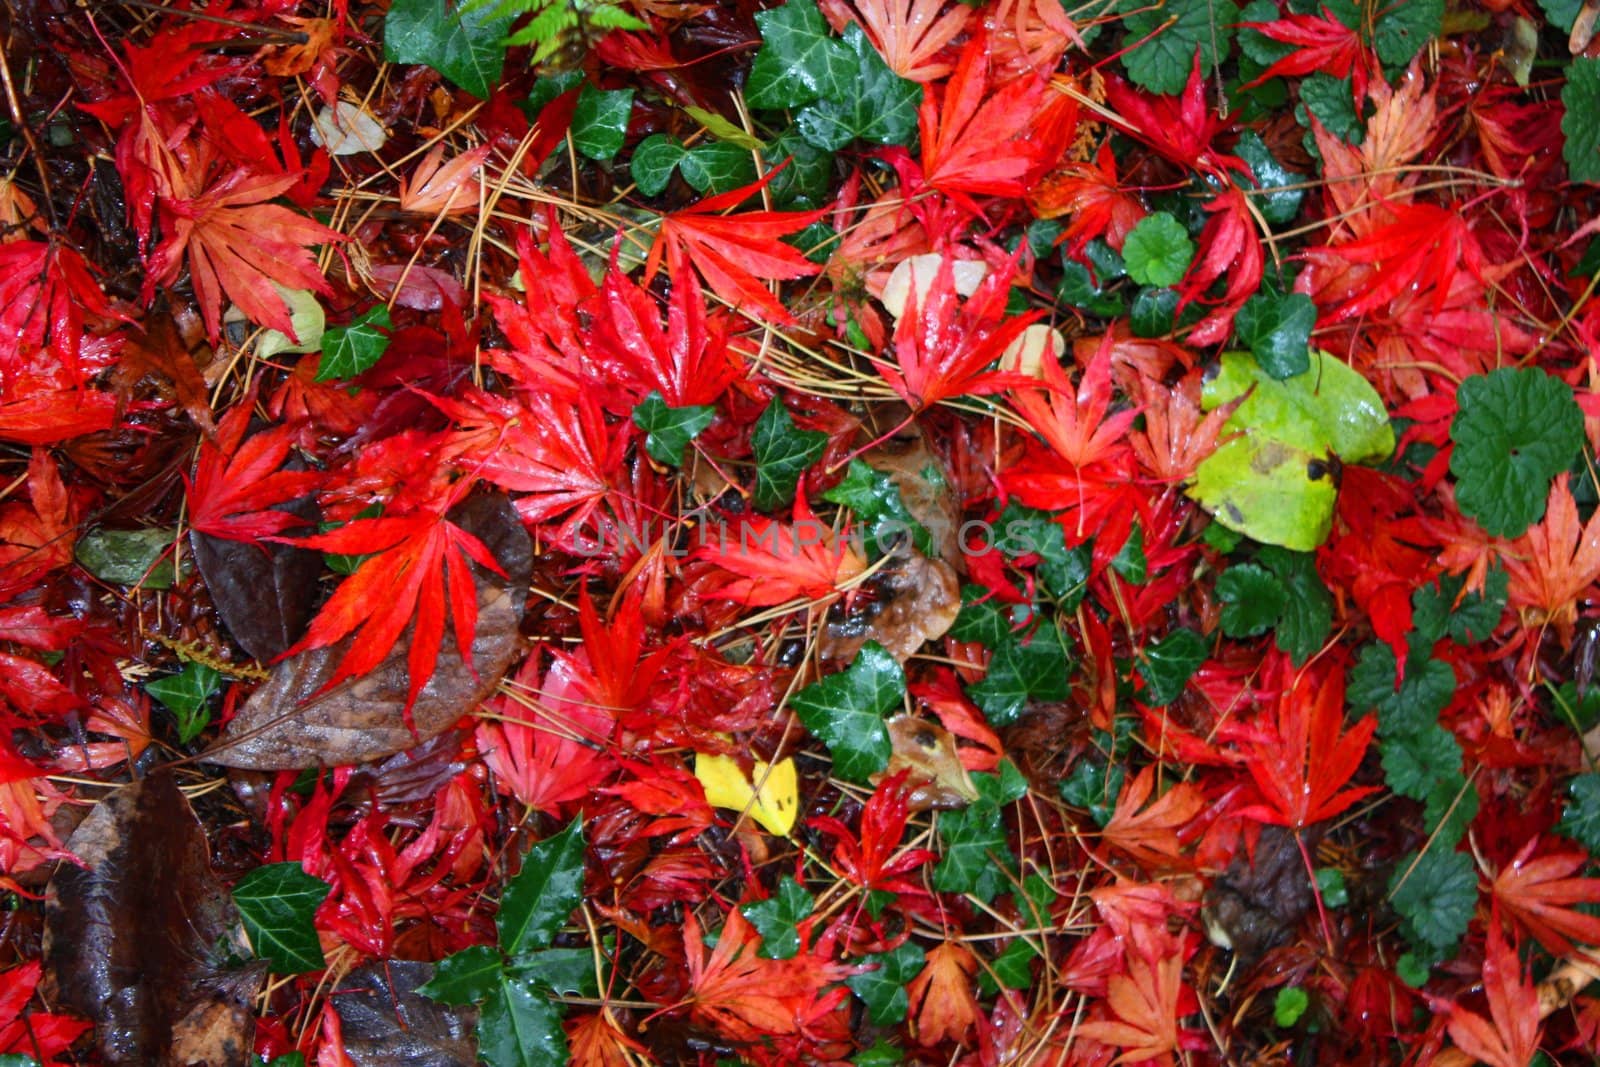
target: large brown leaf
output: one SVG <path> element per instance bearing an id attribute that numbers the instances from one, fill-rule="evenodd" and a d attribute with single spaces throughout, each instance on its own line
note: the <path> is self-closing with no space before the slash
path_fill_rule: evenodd
<path id="1" fill-rule="evenodd" d="M 254 659 L 265 664 L 283 653 L 302 636 L 311 617 L 323 561 L 320 553 L 287 544 L 262 544 L 224 539 L 193 530 L 190 535 L 195 559 L 220 617 L 239 645 Z M 318 513 L 314 498 L 307 496 L 278 508 L 314 522 Z"/>
<path id="2" fill-rule="evenodd" d="M 47 996 L 95 1021 L 99 1049 L 106 1065 L 243 1066 L 250 1056 L 254 1018 L 250 1003 L 263 976 L 259 968 L 225 972 L 215 957 L 220 940 L 238 924 L 231 899 L 211 872 L 205 833 L 169 772 L 158 772 L 107 795 L 83 821 L 67 843 L 85 866 L 62 865 L 47 890 L 44 956 L 47 967 Z"/>
<path id="3" fill-rule="evenodd" d="M 330 1001 L 340 1016 L 344 1053 L 356 1067 L 408 1067 L 425 1064 L 429 1067 L 473 1067 L 477 1063 L 476 1008 L 452 1007 L 421 996 L 414 991 L 433 977 L 433 964 L 408 961 L 383 961 L 358 968 L 337 984 Z"/>
<path id="4" fill-rule="evenodd" d="M 452 512 L 451 520 L 483 541 L 506 573 L 504 578 L 474 566 L 479 612 L 471 660 L 477 674 L 464 663 L 452 633 L 445 637 L 434 674 L 421 690 L 412 709 L 414 731 L 406 724 L 404 712 L 408 686 L 406 636 L 371 673 L 346 681 L 319 695 L 344 655 L 349 638 L 327 647 L 298 654 L 278 665 L 237 716 L 228 723 L 217 745 L 203 758 L 221 765 L 259 770 L 299 769 L 312 766 L 350 764 L 384 758 L 437 736 L 451 728 L 492 690 L 518 655 L 518 629 L 532 570 L 532 544 L 507 497 L 496 494 L 471 498 Z"/>

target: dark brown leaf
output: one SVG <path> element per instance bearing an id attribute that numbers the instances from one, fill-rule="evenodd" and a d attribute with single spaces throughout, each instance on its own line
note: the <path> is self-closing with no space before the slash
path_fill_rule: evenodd
<path id="1" fill-rule="evenodd" d="M 1314 901 L 1311 884 L 1299 845 L 1293 832 L 1277 825 L 1265 825 L 1252 853 L 1241 846 L 1226 871 L 1208 892 L 1202 913 L 1213 943 L 1232 949 L 1247 967 L 1255 964 L 1265 952 L 1287 941 Z"/>
<path id="2" fill-rule="evenodd" d="M 293 769 L 376 760 L 413 747 L 450 729 L 494 688 L 518 654 L 518 628 L 532 569 L 532 544 L 507 498 L 497 494 L 475 497 L 453 511 L 450 519 L 483 541 L 506 573 L 505 579 L 474 566 L 480 611 L 471 655 L 476 674 L 464 664 L 452 633 L 445 637 L 434 674 L 420 692 L 412 709 L 415 732 L 406 723 L 404 713 L 408 687 L 406 634 L 373 672 L 344 682 L 318 697 L 345 653 L 349 639 L 297 655 L 281 663 L 226 728 L 219 743 L 204 758 L 226 766 L 263 770 Z"/>
<path id="3" fill-rule="evenodd" d="M 224 539 L 192 530 L 191 539 L 195 559 L 221 619 L 242 649 L 258 662 L 267 663 L 277 658 L 302 636 L 311 617 L 323 561 L 321 553 L 283 543 L 254 543 Z M 278 509 L 314 522 L 319 514 L 314 498 L 306 497 L 281 505 Z"/>
<path id="4" fill-rule="evenodd" d="M 252 1043 L 253 1013 L 249 1004 L 263 975 L 259 970 L 224 972 L 215 956 L 218 943 L 238 924 L 231 900 L 211 871 L 205 833 L 169 772 L 158 772 L 106 796 L 66 843 L 85 866 L 62 865 L 47 888 L 44 947 L 49 997 L 95 1021 L 98 1046 L 105 1064 L 223 1067 L 247 1062 Z"/>
<path id="5" fill-rule="evenodd" d="M 184 343 L 177 325 L 170 313 L 162 311 L 146 317 L 142 336 L 131 332 L 111 378 L 120 396 L 127 398 L 143 376 L 153 374 L 171 384 L 177 402 L 209 439 L 215 435 L 216 429 L 210 408 L 207 385 L 191 351 Z"/>
<path id="6" fill-rule="evenodd" d="M 388 961 L 370 964 L 351 972 L 335 989 L 330 999 L 340 1015 L 345 1054 L 356 1067 L 474 1067 L 478 1060 L 475 1033 L 477 1010 L 470 1007 L 451 1007 L 416 994 L 416 988 L 431 979 L 434 969 L 428 962 Z"/>

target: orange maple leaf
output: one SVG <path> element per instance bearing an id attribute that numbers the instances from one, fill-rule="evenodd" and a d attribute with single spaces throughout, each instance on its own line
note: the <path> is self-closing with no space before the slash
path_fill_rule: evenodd
<path id="1" fill-rule="evenodd" d="M 1127 973 L 1112 974 L 1107 981 L 1107 1003 L 1118 1021 L 1093 1020 L 1077 1028 L 1080 1036 L 1125 1050 L 1112 1062 L 1121 1063 L 1150 1060 L 1160 1064 L 1171 1064 L 1179 1046 L 1178 1005 L 1183 989 L 1182 981 L 1183 961 L 1180 953 L 1150 961 L 1133 952 L 1127 958 Z"/>
<path id="2" fill-rule="evenodd" d="M 822 0 L 819 5 L 835 29 L 842 29 L 850 21 L 859 21 L 868 39 L 895 73 L 905 79 L 922 83 L 934 81 L 950 73 L 951 65 L 944 57 L 945 48 L 963 30 L 971 13 L 967 7 L 946 5 L 943 0 L 853 0 L 849 5 L 839 0 Z"/>
<path id="3" fill-rule="evenodd" d="M 607 1010 L 583 1015 L 567 1021 L 566 1026 L 572 1067 L 630 1067 L 637 1063 L 647 1061 L 648 1049 L 619 1028 Z"/>
<path id="4" fill-rule="evenodd" d="M 1600 512 L 1585 525 L 1580 525 L 1577 507 L 1569 487 L 1569 475 L 1561 473 L 1550 488 L 1544 520 L 1532 526 L 1501 555 L 1509 577 L 1507 602 L 1519 612 L 1524 626 L 1553 625 L 1564 646 L 1570 645 L 1577 616 L 1577 602 L 1600 577 Z"/>
<path id="5" fill-rule="evenodd" d="M 853 549 L 816 520 L 801 493 L 795 500 L 792 525 L 753 515 L 735 530 L 724 527 L 703 535 L 709 540 L 694 552 L 694 558 L 710 561 L 739 577 L 716 587 L 712 595 L 754 607 L 771 606 L 795 599 L 821 600 L 833 597 L 839 586 L 860 574 L 866 565 Z"/>
<path id="6" fill-rule="evenodd" d="M 1576 851 L 1530 858 L 1540 840 L 1536 837 L 1527 842 L 1510 863 L 1498 872 L 1491 886 L 1492 898 L 1508 916 L 1527 930 L 1543 946 L 1556 955 L 1575 953 L 1574 941 L 1589 946 L 1600 946 L 1600 918 L 1573 910 L 1571 905 L 1600 903 L 1600 878 L 1571 877 L 1590 862 L 1587 853 Z"/>
<path id="7" fill-rule="evenodd" d="M 1501 936 L 1498 922 L 1491 922 L 1482 976 L 1490 1013 L 1487 1019 L 1452 1002 L 1442 1005 L 1448 1013 L 1447 1029 L 1451 1039 L 1461 1051 L 1490 1067 L 1527 1067 L 1537 1053 L 1541 1031 L 1539 994 L 1532 982 L 1526 979 L 1516 952 Z"/>
<path id="8" fill-rule="evenodd" d="M 959 942 L 947 941 L 928 952 L 924 968 L 907 988 L 910 1002 L 910 1031 L 913 1038 L 924 1046 L 934 1046 L 946 1041 L 962 1041 L 976 1024 L 982 1012 L 972 988 L 972 977 L 978 966 L 971 951 Z"/>
<path id="9" fill-rule="evenodd" d="M 307 246 L 343 241 L 341 234 L 306 216 L 271 201 L 287 192 L 301 178 L 299 173 L 264 175 L 237 168 L 192 195 L 163 196 L 160 200 L 164 239 L 152 252 L 142 298 L 149 302 L 156 288 L 176 280 L 186 252 L 194 291 L 212 343 L 219 339 L 224 296 L 235 302 L 250 320 L 296 339 L 287 304 L 272 285 L 324 293 L 331 291 Z"/>
<path id="10" fill-rule="evenodd" d="M 1187 783 L 1178 783 L 1145 808 L 1154 788 L 1154 768 L 1147 766 L 1131 781 L 1126 783 L 1120 793 L 1111 818 L 1102 830 L 1102 838 L 1110 846 L 1124 853 L 1145 867 L 1165 867 L 1183 863 L 1177 832 L 1205 807 L 1205 798 L 1199 789 Z"/>
<path id="11" fill-rule="evenodd" d="M 490 146 L 485 144 L 461 153 L 448 162 L 443 162 L 444 146 L 442 142 L 433 147 L 415 166 L 410 176 L 400 178 L 397 193 L 400 211 L 433 216 L 460 213 L 478 208 L 482 180 L 474 180 L 490 150 Z"/>
<path id="12" fill-rule="evenodd" d="M 842 987 L 824 995 L 823 987 L 856 972 L 857 967 L 833 963 L 805 953 L 788 960 L 767 960 L 756 953 L 761 938 L 737 908 L 730 912 L 713 949 L 707 954 L 699 924 L 692 910 L 685 917 L 682 931 L 691 993 L 684 1000 L 694 1018 L 736 1041 L 760 1042 L 777 1035 L 796 1035 L 849 994 Z"/>
<path id="13" fill-rule="evenodd" d="M 665 253 L 670 276 L 676 281 L 686 275 L 679 257 L 691 264 L 714 292 L 731 305 L 776 323 L 791 324 L 795 319 L 760 282 L 764 280 L 790 280 L 814 275 L 822 269 L 779 238 L 797 232 L 821 218 L 825 211 L 797 212 L 764 211 L 722 215 L 758 191 L 776 173 L 775 169 L 758 182 L 704 199 L 685 208 L 661 216 L 660 227 L 648 253 L 643 280 L 645 285 L 654 277 Z"/>

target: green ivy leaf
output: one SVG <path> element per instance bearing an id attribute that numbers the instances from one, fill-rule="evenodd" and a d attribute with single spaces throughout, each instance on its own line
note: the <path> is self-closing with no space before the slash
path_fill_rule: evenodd
<path id="1" fill-rule="evenodd" d="M 387 305 L 379 304 L 359 314 L 348 326 L 328 328 L 323 334 L 322 353 L 315 378 L 317 382 L 346 379 L 357 376 L 374 366 L 386 352 L 390 342 L 388 331 L 392 328 L 392 319 Z"/>
<path id="2" fill-rule="evenodd" d="M 814 0 L 789 0 L 784 5 L 755 15 L 763 42 L 754 59 L 744 88 L 745 103 L 754 108 L 774 110 L 797 107 L 823 97 L 843 99 L 850 93 L 856 74 L 857 60 L 830 31 Z"/>
<path id="3" fill-rule="evenodd" d="M 210 722 L 208 702 L 219 686 L 221 675 L 216 669 L 196 662 L 188 662 L 181 673 L 146 682 L 146 691 L 173 712 L 178 724 L 180 741 L 186 743 L 193 740 Z"/>
<path id="4" fill-rule="evenodd" d="M 1159 641 L 1148 646 L 1137 669 L 1147 684 L 1139 699 L 1148 706 L 1164 706 L 1177 698 L 1192 675 L 1206 659 L 1207 647 L 1205 640 L 1195 631 L 1185 628 L 1179 628 L 1172 631 Z"/>
<path id="5" fill-rule="evenodd" d="M 762 941 L 757 954 L 766 959 L 785 960 L 794 958 L 802 947 L 797 925 L 813 913 L 814 897 L 793 878 L 783 878 L 778 884 L 775 895 L 765 900 L 744 905 L 741 909 L 744 916 L 761 935 Z"/>
<path id="6" fill-rule="evenodd" d="M 1141 285 L 1164 287 L 1176 285 L 1184 276 L 1194 256 L 1195 247 L 1183 225 L 1170 213 L 1162 211 L 1149 214 L 1139 222 L 1127 236 L 1122 253 L 1128 276 Z"/>
<path id="7" fill-rule="evenodd" d="M 925 950 L 907 940 L 891 951 L 866 955 L 860 962 L 874 968 L 847 977 L 846 984 L 867 1009 L 869 1021 L 876 1026 L 895 1026 L 905 1020 L 909 1007 L 908 985 L 921 971 L 925 962 Z"/>
<path id="8" fill-rule="evenodd" d="M 1048 512 L 1024 506 L 1011 501 L 995 521 L 993 547 L 999 548 L 1008 558 L 1016 559 L 1032 555 L 1039 557 L 1036 570 L 1045 587 L 1068 611 L 1075 610 L 1085 594 L 1092 558 L 1092 546 L 1087 542 L 1069 550 L 1066 546 L 1063 528 Z"/>
<path id="9" fill-rule="evenodd" d="M 1300 293 L 1283 294 L 1264 291 L 1253 296 L 1243 305 L 1235 319 L 1235 331 L 1240 342 L 1251 351 L 1262 370 L 1273 379 L 1282 380 L 1304 373 L 1310 366 L 1309 339 L 1316 322 L 1316 308 L 1310 297 Z"/>
<path id="10" fill-rule="evenodd" d="M 922 98 L 921 86 L 898 76 L 890 69 L 857 24 L 852 21 L 843 34 L 843 46 L 855 57 L 856 73 L 853 86 L 838 94 L 823 94 L 823 99 L 808 105 L 797 115 L 797 126 L 805 140 L 816 148 L 834 152 L 857 139 L 879 144 L 907 144 L 917 130 L 917 110 Z"/>
<path id="11" fill-rule="evenodd" d="M 675 137 L 662 133 L 655 133 L 639 142 L 634 149 L 629 164 L 631 178 L 640 193 L 648 197 L 657 196 L 665 190 L 671 179 L 673 172 L 686 156 L 687 150 Z"/>
<path id="12" fill-rule="evenodd" d="M 1286 592 L 1286 604 L 1277 625 L 1275 643 L 1279 649 L 1289 654 L 1296 665 L 1303 665 L 1325 642 L 1331 630 L 1333 599 L 1317 573 L 1313 555 L 1305 552 L 1295 552 L 1274 546 L 1262 548 L 1257 557 L 1283 584 Z"/>
<path id="13" fill-rule="evenodd" d="M 1283 166 L 1272 154 L 1260 136 L 1254 131 L 1247 131 L 1240 136 L 1233 152 L 1250 167 L 1255 177 L 1255 187 L 1265 192 L 1264 196 L 1253 197 L 1252 201 L 1270 225 L 1283 225 L 1291 222 L 1298 216 L 1305 194 L 1304 175 Z"/>
<path id="14" fill-rule="evenodd" d="M 1318 72 L 1306 76 L 1298 85 L 1302 110 L 1297 109 L 1297 119 L 1309 129 L 1309 117 L 1314 117 L 1330 133 L 1347 144 L 1358 145 L 1364 139 L 1365 123 L 1356 110 L 1349 77 L 1339 78 Z"/>
<path id="15" fill-rule="evenodd" d="M 1220 625 L 1224 633 L 1230 638 L 1247 638 L 1261 635 L 1277 624 L 1287 604 L 1288 593 L 1282 581 L 1269 571 L 1257 564 L 1241 564 L 1229 568 L 1217 579 L 1214 592 L 1221 605 Z"/>
<path id="16" fill-rule="evenodd" d="M 1213 370 L 1208 371 L 1202 390 L 1202 406 L 1207 410 L 1241 399 L 1222 429 L 1227 440 L 1197 467 L 1195 481 L 1186 491 L 1221 523 L 1259 541 L 1305 552 L 1319 545 L 1330 531 L 1336 496 L 1334 457 L 1346 464 L 1380 461 L 1392 452 L 1395 440 L 1382 399 L 1360 373 L 1328 354 L 1317 351 L 1307 372 L 1280 381 L 1269 376 L 1253 358 L 1241 352 L 1226 352 Z"/>
<path id="17" fill-rule="evenodd" d="M 646 434 L 646 451 L 653 459 L 665 465 L 676 467 L 681 465 L 685 448 L 700 433 L 710 426 L 716 416 L 716 408 L 712 405 L 692 405 L 674 408 L 667 405 L 659 391 L 652 390 L 635 408 L 632 414 L 632 422 Z"/>
<path id="18" fill-rule="evenodd" d="M 505 968 L 513 978 L 529 980 L 560 995 L 598 996 L 598 989 L 593 950 L 585 948 L 554 948 L 526 953 L 510 961 Z"/>
<path id="19" fill-rule="evenodd" d="M 1465 933 L 1475 909 L 1477 898 L 1477 872 L 1469 855 L 1435 848 L 1417 858 L 1411 853 L 1399 863 L 1390 881 L 1389 898 L 1401 919 L 1409 939 L 1432 950 L 1436 957 L 1452 953 Z"/>
<path id="20" fill-rule="evenodd" d="M 503 973 L 484 1003 L 477 1029 L 480 1058 L 491 1067 L 563 1067 L 570 1062 L 570 1055 L 558 1010 L 538 983 L 531 979 L 517 979 Z"/>
<path id="21" fill-rule="evenodd" d="M 507 886 L 501 898 L 497 924 L 501 950 L 509 956 L 548 947 L 556 934 L 581 902 L 585 842 L 580 819 L 575 819 L 559 833 L 531 846 L 524 857 L 521 869 Z"/>
<path id="22" fill-rule="evenodd" d="M 932 876 L 933 887 L 940 892 L 969 893 L 987 903 L 1010 885 L 1004 873 L 1015 868 L 1015 859 L 1008 846 L 1000 809 L 991 802 L 977 802 L 955 812 L 942 813 L 938 820 L 938 830 L 945 851 Z"/>
<path id="23" fill-rule="evenodd" d="M 967 692 L 993 726 L 1013 725 L 1030 701 L 1052 702 L 1065 700 L 1069 692 L 1068 669 L 1071 659 L 1064 637 L 1054 623 L 1044 622 L 1027 638 L 1010 632 L 996 645 L 983 680 L 969 687 Z"/>
<path id="24" fill-rule="evenodd" d="M 776 138 L 762 152 L 763 159 L 771 168 L 787 163 L 771 177 L 768 188 L 777 207 L 784 209 L 818 206 L 827 200 L 834 176 L 834 155 L 807 142 L 797 129 L 791 127 Z"/>
<path id="25" fill-rule="evenodd" d="M 820 458 L 826 447 L 828 434 L 820 431 L 800 430 L 794 423 L 781 398 L 775 396 L 752 428 L 751 443 L 757 466 L 757 477 L 753 500 L 757 509 L 770 510 L 791 503 L 800 479 L 806 470 Z"/>
<path id="26" fill-rule="evenodd" d="M 954 639 L 962 641 L 977 641 L 994 650 L 1011 638 L 1014 620 L 1001 601 L 993 599 L 983 599 L 989 592 L 982 586 L 970 584 L 962 587 L 962 606 L 949 632 Z"/>
<path id="27" fill-rule="evenodd" d="M 1567 785 L 1568 801 L 1564 807 L 1562 816 L 1556 828 L 1558 832 L 1582 844 L 1590 853 L 1600 853 L 1600 773 L 1591 772 L 1574 776 Z"/>
<path id="28" fill-rule="evenodd" d="M 1144 584 L 1148 577 L 1148 564 L 1144 549 L 1142 527 L 1135 521 L 1128 537 L 1111 562 L 1112 569 L 1120 576 L 1131 584 L 1137 585 Z"/>
<path id="29" fill-rule="evenodd" d="M 848 781 L 863 782 L 886 767 L 893 749 L 884 720 L 885 714 L 902 704 L 905 696 L 905 676 L 899 662 L 878 643 L 870 640 L 863 645 L 849 668 L 805 687 L 793 697 L 790 705 L 809 731 L 824 742 L 834 759 L 834 773 Z"/>
<path id="30" fill-rule="evenodd" d="M 503 964 L 502 956 L 493 946 L 475 945 L 447 957 L 436 965 L 433 977 L 425 984 L 417 988 L 417 992 L 440 1002 L 457 1005 L 473 1003 L 484 999 L 491 994 L 500 980 Z"/>
<path id="31" fill-rule="evenodd" d="M 1458 409 L 1449 434 L 1455 445 L 1449 468 L 1457 480 L 1456 498 L 1459 509 L 1494 537 L 1516 538 L 1542 517 L 1553 477 L 1570 467 L 1584 444 L 1583 415 L 1568 385 L 1537 368 L 1501 368 L 1465 379 L 1457 391 Z"/>
<path id="32" fill-rule="evenodd" d="M 886 555 L 902 537 L 909 535 L 917 550 L 930 557 L 935 551 L 931 534 L 906 508 L 898 486 L 891 475 L 871 467 L 859 459 L 852 459 L 843 480 L 823 494 L 823 499 L 849 509 L 857 519 L 868 525 L 872 545 L 878 556 Z"/>
<path id="33" fill-rule="evenodd" d="M 331 891 L 330 885 L 304 872 L 299 863 L 287 862 L 260 866 L 246 874 L 234 887 L 232 897 L 255 955 L 270 962 L 275 974 L 298 974 L 321 969 L 325 962 L 314 923 L 315 912 Z"/>
<path id="34" fill-rule="evenodd" d="M 0 1054 L 0 1067 L 38 1067 L 38 1061 L 31 1056 L 18 1053 Z"/>
<path id="35" fill-rule="evenodd" d="M 1130 310 L 1130 327 L 1135 336 L 1143 338 L 1160 338 L 1171 332 L 1177 315 L 1178 293 L 1170 287 L 1146 287 L 1141 289 L 1135 297 Z"/>
<path id="36" fill-rule="evenodd" d="M 1078 760 L 1067 776 L 1060 781 L 1058 791 L 1065 802 L 1075 807 L 1087 810 L 1097 825 L 1103 828 L 1111 819 L 1125 776 L 1123 767 L 1117 763 L 1108 764 L 1091 759 Z"/>
<path id="37" fill-rule="evenodd" d="M 586 83 L 580 91 L 570 128 L 573 144 L 578 153 L 591 160 L 610 161 L 623 146 L 632 110 L 634 89 L 600 90 Z"/>
<path id="38" fill-rule="evenodd" d="M 1390 66 L 1404 66 L 1441 32 L 1445 7 L 1445 0 L 1398 0 L 1379 13 L 1375 21 L 1373 33 L 1373 46 L 1382 62 Z"/>
<path id="39" fill-rule="evenodd" d="M 980 995 L 993 997 L 1001 988 L 1014 989 L 1027 989 L 1033 985 L 1032 962 L 1039 954 L 1026 939 L 1019 937 L 1012 940 L 990 963 L 989 968 L 978 975 Z"/>
<path id="40" fill-rule="evenodd" d="M 1199 50 L 1201 77 L 1209 77 L 1219 60 L 1225 57 L 1239 17 L 1239 8 L 1229 0 L 1173 0 L 1153 5 L 1140 0 L 1123 0 L 1120 10 L 1125 14 L 1122 62 L 1133 83 L 1158 94 L 1175 95 L 1185 90 Z"/>
<path id="41" fill-rule="evenodd" d="M 707 142 L 688 150 L 678 169 L 685 180 L 696 192 L 716 194 L 741 187 L 755 181 L 757 176 L 754 158 L 750 150 L 733 144 L 718 142 Z"/>
<path id="42" fill-rule="evenodd" d="M 424 63 L 462 89 L 481 99 L 487 99 L 500 79 L 505 55 L 505 37 L 515 16 L 492 12 L 479 5 L 465 5 L 446 0 L 394 0 L 384 19 L 384 55 L 387 63 Z"/>

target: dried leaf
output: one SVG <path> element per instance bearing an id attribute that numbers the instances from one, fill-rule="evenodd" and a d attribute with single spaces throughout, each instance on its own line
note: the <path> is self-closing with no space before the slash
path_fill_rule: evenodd
<path id="1" fill-rule="evenodd" d="M 478 1061 L 475 1034 L 477 1008 L 453 1007 L 416 994 L 415 990 L 433 977 L 434 965 L 423 962 L 392 960 L 369 964 L 351 972 L 335 986 L 330 1001 L 340 1018 L 344 1053 L 356 1067 L 410 1067 L 419 1063 L 435 1067 L 473 1067 Z"/>
<path id="2" fill-rule="evenodd" d="M 888 720 L 887 727 L 893 749 L 886 771 L 870 778 L 874 784 L 902 772 L 908 772 L 909 797 L 908 806 L 911 811 L 948 810 L 964 807 L 980 797 L 960 760 L 953 735 L 940 725 L 912 715 L 900 714 Z"/>
<path id="3" fill-rule="evenodd" d="M 62 866 L 47 888 L 44 955 L 48 969 L 48 997 L 94 1019 L 102 1060 L 113 1065 L 245 1064 L 249 1056 L 254 1016 L 249 1004 L 262 975 L 258 970 L 223 972 L 216 947 L 237 923 L 231 901 L 211 872 L 205 834 L 170 773 L 159 772 L 107 795 L 82 823 L 67 843 L 85 866 Z"/>
<path id="4" fill-rule="evenodd" d="M 518 628 L 531 574 L 532 545 L 505 496 L 476 496 L 453 511 L 451 521 L 481 540 L 506 572 L 504 579 L 474 565 L 478 615 L 469 668 L 451 634 L 444 639 L 434 672 L 411 706 L 414 730 L 405 721 L 409 676 L 407 663 L 410 628 L 370 673 L 344 681 L 319 696 L 349 647 L 348 637 L 328 647 L 297 654 L 282 663 L 226 728 L 207 760 L 227 766 L 265 770 L 363 762 L 406 750 L 451 728 L 491 692 L 518 653 Z"/>

